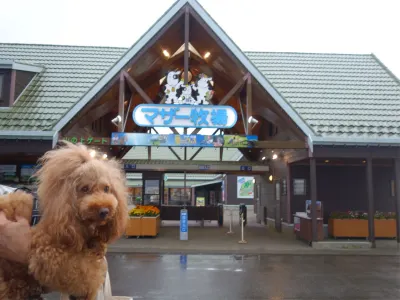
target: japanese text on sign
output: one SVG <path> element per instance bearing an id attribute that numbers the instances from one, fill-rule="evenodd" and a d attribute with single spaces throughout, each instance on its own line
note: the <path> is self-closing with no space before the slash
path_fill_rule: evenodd
<path id="1" fill-rule="evenodd" d="M 78 143 L 88 145 L 110 145 L 110 138 L 100 137 L 83 137 L 74 136 L 70 137 L 63 137 L 63 140 L 69 141 L 70 142 L 76 144 Z"/>
<path id="2" fill-rule="evenodd" d="M 143 104 L 136 107 L 133 113 L 133 118 L 136 124 L 140 126 L 163 127 L 186 127 L 209 128 L 230 128 L 234 126 L 237 120 L 237 113 L 231 106 L 210 106 L 199 108 L 198 106 L 180 105 L 167 105 L 147 104 Z"/>

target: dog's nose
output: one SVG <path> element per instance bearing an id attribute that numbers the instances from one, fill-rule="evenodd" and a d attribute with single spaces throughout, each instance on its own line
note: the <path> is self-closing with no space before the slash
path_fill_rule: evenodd
<path id="1" fill-rule="evenodd" d="M 109 213 L 109 209 L 107 208 L 101 208 L 99 211 L 99 215 L 101 219 L 102 217 L 102 219 L 106 218 Z"/>

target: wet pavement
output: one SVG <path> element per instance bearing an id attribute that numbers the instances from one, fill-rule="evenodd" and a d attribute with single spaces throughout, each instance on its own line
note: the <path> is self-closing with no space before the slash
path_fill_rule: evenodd
<path id="1" fill-rule="evenodd" d="M 202 255 L 187 255 L 127 254 L 109 254 L 108 257 L 113 295 L 124 296 L 130 296 L 134 299 L 211 299 L 221 300 L 226 299 L 269 299 L 273 300 L 290 299 L 319 299 L 384 299 L 389 300 L 400 299 L 400 261 L 398 257 L 392 256 L 312 256 L 266 255 L 256 256 Z"/>

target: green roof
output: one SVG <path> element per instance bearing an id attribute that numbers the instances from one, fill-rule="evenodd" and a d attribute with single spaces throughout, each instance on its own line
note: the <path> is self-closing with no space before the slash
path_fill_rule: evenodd
<path id="1" fill-rule="evenodd" d="M 127 48 L 69 46 L 22 44 L 0 44 L 0 59 L 7 59 L 22 63 L 31 64 L 44 67 L 43 71 L 37 75 L 17 100 L 13 107 L 0 109 L 0 130 L 7 131 L 44 131 L 51 130 L 56 123 L 99 79 L 125 52 Z"/>
<path id="2" fill-rule="evenodd" d="M 308 125 L 312 128 L 315 133 L 324 137 L 344 138 L 400 138 L 400 82 L 373 54 L 332 54 L 310 53 L 281 53 L 247 52 L 246 54 L 255 65 Z"/>
<path id="3" fill-rule="evenodd" d="M 301 53 L 244 52 L 247 56 L 279 93 L 317 135 L 328 137 L 400 138 L 400 83 L 380 62 L 374 55 Z M 0 109 L 0 131 L 50 131 L 56 123 L 116 62 L 126 52 L 127 48 L 15 44 L 0 44 L 0 59 L 6 59 L 44 67 L 43 71 L 37 75 L 12 107 Z"/>

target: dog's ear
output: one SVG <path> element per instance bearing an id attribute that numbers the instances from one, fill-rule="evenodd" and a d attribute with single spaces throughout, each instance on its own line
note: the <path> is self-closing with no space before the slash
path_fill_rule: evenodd
<path id="1" fill-rule="evenodd" d="M 121 237 L 125 230 L 128 218 L 128 214 L 127 201 L 128 197 L 125 172 L 124 174 L 121 163 L 114 159 L 106 161 L 111 179 L 111 189 L 118 202 L 118 205 L 116 210 L 116 214 L 112 221 L 99 230 L 99 234 L 103 242 L 110 243 Z"/>

